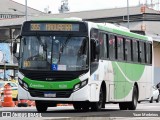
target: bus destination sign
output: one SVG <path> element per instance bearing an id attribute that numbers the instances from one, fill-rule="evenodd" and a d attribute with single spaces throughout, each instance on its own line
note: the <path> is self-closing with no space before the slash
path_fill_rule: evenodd
<path id="1" fill-rule="evenodd" d="M 59 23 L 31 23 L 30 26 L 30 30 L 33 31 L 79 31 L 79 24 L 67 24 L 61 23 L 63 24 Z"/>

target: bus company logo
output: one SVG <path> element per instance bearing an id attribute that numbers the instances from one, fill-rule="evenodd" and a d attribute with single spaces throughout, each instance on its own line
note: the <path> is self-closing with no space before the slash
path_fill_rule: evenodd
<path id="1" fill-rule="evenodd" d="M 30 87 L 39 88 L 44 88 L 44 85 L 39 84 L 35 84 L 31 83 L 30 86 Z"/>
<path id="2" fill-rule="evenodd" d="M 58 86 L 60 87 L 58 88 L 66 89 L 67 87 L 67 85 L 63 84 Z"/>
<path id="3" fill-rule="evenodd" d="M 55 79 L 51 78 L 46 78 L 46 80 L 47 80 L 51 81 Z"/>

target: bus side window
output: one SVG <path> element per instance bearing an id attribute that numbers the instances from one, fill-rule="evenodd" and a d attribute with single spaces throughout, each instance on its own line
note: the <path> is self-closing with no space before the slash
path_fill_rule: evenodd
<path id="1" fill-rule="evenodd" d="M 144 63 L 145 63 L 145 59 L 144 46 L 144 42 L 140 41 L 139 41 L 139 62 Z"/>
<path id="2" fill-rule="evenodd" d="M 107 58 L 107 54 L 108 52 L 107 47 L 107 43 L 108 39 L 107 41 L 108 35 L 104 34 L 105 33 L 100 33 L 99 37 L 100 51 L 100 58 L 102 59 Z"/>
<path id="3" fill-rule="evenodd" d="M 138 62 L 138 41 L 134 40 L 132 40 L 132 50 L 133 54 L 132 52 L 133 57 L 133 61 L 136 62 Z"/>
<path id="4" fill-rule="evenodd" d="M 127 61 L 131 61 L 132 60 L 131 57 L 132 59 L 131 54 L 131 40 L 127 39 L 125 39 L 125 60 Z"/>
<path id="5" fill-rule="evenodd" d="M 106 41 L 105 46 L 106 44 L 106 49 L 107 53 L 106 54 L 106 58 L 109 58 L 109 36 L 110 35 L 106 34 Z"/>
<path id="6" fill-rule="evenodd" d="M 109 38 L 109 57 L 111 60 L 115 60 L 115 56 L 116 46 L 115 45 L 116 41 L 116 37 L 114 35 L 110 35 Z"/>
<path id="7" fill-rule="evenodd" d="M 122 61 L 123 59 L 124 61 L 124 39 L 121 37 L 117 37 L 117 52 L 118 60 Z"/>
<path id="8" fill-rule="evenodd" d="M 150 56 L 149 59 L 150 57 L 149 63 L 152 64 L 152 44 L 149 44 L 150 48 Z"/>
<path id="9" fill-rule="evenodd" d="M 144 42 L 144 63 L 147 63 L 147 55 L 146 44 L 148 43 Z"/>
<path id="10" fill-rule="evenodd" d="M 91 29 L 91 37 L 90 35 L 91 39 L 91 62 L 97 62 L 99 59 L 99 52 L 97 55 L 95 48 L 96 50 L 96 46 L 97 44 L 96 43 L 100 41 L 98 41 L 99 31 L 96 29 Z"/>
<path id="11" fill-rule="evenodd" d="M 147 64 L 151 64 L 152 62 L 152 45 L 150 43 L 146 43 L 146 62 Z"/>

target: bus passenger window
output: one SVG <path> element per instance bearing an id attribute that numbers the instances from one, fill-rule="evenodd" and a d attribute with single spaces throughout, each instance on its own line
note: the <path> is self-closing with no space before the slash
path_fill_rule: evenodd
<path id="1" fill-rule="evenodd" d="M 146 43 L 144 41 L 144 63 L 147 63 L 147 54 L 146 47 Z"/>
<path id="2" fill-rule="evenodd" d="M 152 62 L 152 45 L 150 43 L 146 43 L 146 62 L 149 64 L 153 63 Z"/>
<path id="3" fill-rule="evenodd" d="M 110 35 L 109 40 L 109 57 L 111 60 L 115 60 L 115 51 L 116 47 L 115 46 L 115 42 L 116 40 L 114 35 Z"/>
<path id="4" fill-rule="evenodd" d="M 127 39 L 125 41 L 125 60 L 127 61 L 131 61 L 132 60 L 131 57 L 131 40 Z"/>
<path id="5" fill-rule="evenodd" d="M 150 52 L 150 56 L 149 54 L 150 58 L 149 56 L 150 60 L 149 58 L 149 63 L 152 64 L 152 44 L 149 44 L 150 48 L 149 46 L 150 50 L 149 48 Z"/>
<path id="6" fill-rule="evenodd" d="M 107 48 L 107 41 L 108 35 L 104 34 L 105 33 L 100 33 L 99 37 L 100 51 L 100 58 L 102 59 L 107 58 L 107 51 L 108 53 Z"/>
<path id="7" fill-rule="evenodd" d="M 124 46 L 123 42 L 124 44 L 123 39 L 122 37 L 117 37 L 117 48 L 118 52 L 117 50 L 118 54 L 117 52 L 118 60 L 124 60 Z"/>
<path id="8" fill-rule="evenodd" d="M 144 48 L 144 42 L 141 42 L 140 40 L 139 45 L 139 62 L 144 63 L 145 63 L 145 59 Z"/>
<path id="9" fill-rule="evenodd" d="M 133 52 L 133 60 L 134 62 L 138 62 L 138 41 L 134 40 L 132 42 L 133 46 L 132 44 L 133 48 L 132 46 Z"/>

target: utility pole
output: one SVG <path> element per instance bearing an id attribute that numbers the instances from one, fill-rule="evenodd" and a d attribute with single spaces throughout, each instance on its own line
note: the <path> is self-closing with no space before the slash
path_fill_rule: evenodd
<path id="1" fill-rule="evenodd" d="M 158 12 L 160 10 L 159 7 L 160 4 L 159 0 L 158 1 Z"/>
<path id="2" fill-rule="evenodd" d="M 6 55 L 3 51 L 3 57 L 4 69 L 4 75 L 3 78 L 5 82 L 6 79 L 6 59 L 5 61 L 6 57 Z"/>
<path id="3" fill-rule="evenodd" d="M 127 0 L 127 22 L 128 30 L 130 26 L 129 25 L 129 0 Z"/>
<path id="4" fill-rule="evenodd" d="M 25 16 L 27 22 L 28 13 L 27 12 L 27 0 L 25 0 Z"/>

